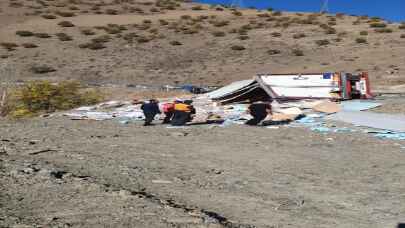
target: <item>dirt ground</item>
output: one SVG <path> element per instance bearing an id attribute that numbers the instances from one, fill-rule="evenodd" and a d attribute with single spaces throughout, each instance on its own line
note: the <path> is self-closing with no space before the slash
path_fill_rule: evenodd
<path id="1" fill-rule="evenodd" d="M 312 132 L 307 128 L 283 127 L 276 129 L 241 126 L 220 127 L 212 125 L 195 126 L 183 129 L 169 129 L 159 124 L 149 127 L 143 127 L 140 122 L 123 125 L 116 121 L 73 121 L 63 117 L 51 117 L 22 121 L 0 120 L 0 227 L 244 227 L 358 227 L 396 227 L 397 222 L 405 222 L 405 176 L 405 142 L 399 141 L 381 140 L 363 133 L 337 133 L 321 134 Z"/>

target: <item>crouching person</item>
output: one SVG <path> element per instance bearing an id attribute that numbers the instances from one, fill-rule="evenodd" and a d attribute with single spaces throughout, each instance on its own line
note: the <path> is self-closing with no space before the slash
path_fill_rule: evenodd
<path id="1" fill-rule="evenodd" d="M 253 126 L 256 126 L 266 118 L 268 114 L 272 114 L 272 109 L 271 104 L 262 102 L 255 102 L 248 107 L 248 111 L 250 115 L 252 115 L 253 118 L 247 121 L 245 124 Z"/>
<path id="2" fill-rule="evenodd" d="M 162 105 L 162 109 L 165 116 L 163 120 L 162 124 L 166 124 L 170 123 L 172 118 L 174 114 L 174 107 L 176 102 L 177 104 L 177 101 L 173 102 L 175 103 L 166 103 Z"/>
<path id="3" fill-rule="evenodd" d="M 192 105 L 192 100 L 187 100 L 182 103 L 175 103 L 174 108 L 174 114 L 171 123 L 174 126 L 184 126 L 186 123 L 191 121 L 193 117 L 194 114 L 196 114 L 196 110 L 195 109 Z"/>
<path id="4" fill-rule="evenodd" d="M 143 111 L 145 118 L 144 126 L 148 126 L 151 125 L 152 122 L 156 115 L 161 113 L 159 109 L 158 103 L 160 103 L 156 100 L 152 99 L 147 103 L 143 103 L 141 107 L 141 108 Z"/>

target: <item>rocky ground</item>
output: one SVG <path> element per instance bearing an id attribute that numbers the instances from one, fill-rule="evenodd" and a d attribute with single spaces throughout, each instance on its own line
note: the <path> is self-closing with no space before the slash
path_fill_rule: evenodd
<path id="1" fill-rule="evenodd" d="M 142 127 L 140 122 L 124 125 L 114 121 L 74 121 L 60 117 L 50 117 L 16 122 L 7 120 L 0 121 L 0 187 L 0 227 L 325 227 L 395 227 L 397 223 L 404 222 L 405 182 L 403 174 L 405 170 L 405 142 L 399 141 L 381 140 L 363 133 L 341 133 L 317 134 L 305 128 L 282 127 L 277 129 L 244 126 L 216 127 L 209 125 L 195 126 L 184 129 L 168 129 L 161 125 Z"/>

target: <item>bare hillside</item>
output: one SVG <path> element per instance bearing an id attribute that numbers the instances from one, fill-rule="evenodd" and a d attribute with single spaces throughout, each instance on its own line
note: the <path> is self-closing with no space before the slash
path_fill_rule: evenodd
<path id="1" fill-rule="evenodd" d="M 238 10 L 169 0 L 147 1 L 116 0 L 112 1 L 72 0 L 6 0 L 0 2 L 0 60 L 1 82 L 14 82 L 38 79 L 77 79 L 87 83 L 104 84 L 108 83 L 124 85 L 141 83 L 158 85 L 182 83 L 190 83 L 214 85 L 251 77 L 255 74 L 269 72 L 277 73 L 296 72 L 303 73 L 325 71 L 369 71 L 375 85 L 380 86 L 394 86 L 405 84 L 404 66 L 405 56 L 405 25 L 387 23 L 377 18 L 359 17 L 343 15 L 325 15 L 246 10 Z"/>

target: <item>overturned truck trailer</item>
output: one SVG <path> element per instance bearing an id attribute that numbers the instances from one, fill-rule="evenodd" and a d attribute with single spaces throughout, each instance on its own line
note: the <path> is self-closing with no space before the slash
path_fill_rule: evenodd
<path id="1" fill-rule="evenodd" d="M 273 100 L 282 101 L 304 99 L 327 99 L 338 100 L 361 99 L 367 99 L 372 97 L 370 89 L 370 84 L 367 72 L 358 74 L 342 73 L 326 73 L 304 74 L 260 74 L 250 80 L 237 81 L 207 94 L 210 99 L 217 101 L 223 104 L 245 101 L 253 102 L 259 100 Z"/>

